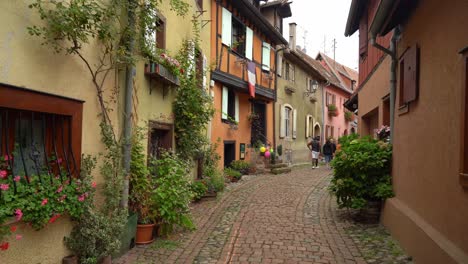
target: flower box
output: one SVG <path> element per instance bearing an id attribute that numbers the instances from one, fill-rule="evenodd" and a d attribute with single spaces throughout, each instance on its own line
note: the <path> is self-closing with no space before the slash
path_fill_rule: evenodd
<path id="1" fill-rule="evenodd" d="M 178 76 L 174 75 L 168 68 L 163 65 L 159 63 L 152 62 L 148 64 L 145 64 L 145 75 L 149 76 L 150 78 L 154 78 L 158 79 L 165 84 L 178 86 L 180 85 L 180 81 Z"/>

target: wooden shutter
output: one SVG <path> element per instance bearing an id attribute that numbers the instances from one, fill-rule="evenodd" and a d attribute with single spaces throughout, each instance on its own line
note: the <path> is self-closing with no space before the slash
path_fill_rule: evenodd
<path id="1" fill-rule="evenodd" d="M 306 115 L 306 121 L 305 125 L 306 123 L 305 130 L 305 138 L 307 139 L 310 135 L 310 125 L 311 127 L 310 120 L 310 115 Z"/>
<path id="2" fill-rule="evenodd" d="M 418 96 L 419 86 L 419 49 L 416 45 L 407 50 L 403 57 L 400 61 L 400 74 L 401 72 L 400 81 L 400 98 L 401 96 L 400 102 L 404 104 L 411 102 L 416 100 Z"/>
<path id="3" fill-rule="evenodd" d="M 277 66 L 276 64 L 277 70 L 277 75 L 281 77 L 282 75 L 282 66 L 283 62 L 282 58 L 283 59 L 280 53 L 278 53 L 277 56 L 278 57 L 277 60 Z"/>
<path id="4" fill-rule="evenodd" d="M 279 109 L 280 111 L 280 116 L 279 114 L 280 120 L 280 138 L 284 138 L 286 134 L 285 125 L 285 107 L 284 105 L 281 105 Z"/>
<path id="5" fill-rule="evenodd" d="M 239 97 L 237 93 L 235 95 L 235 121 L 238 122 L 239 122 Z"/>
<path id="6" fill-rule="evenodd" d="M 336 106 L 336 96 L 334 93 L 332 96 L 332 104 Z"/>
<path id="7" fill-rule="evenodd" d="M 224 8 L 222 8 L 222 43 L 230 47 L 231 46 L 232 36 L 232 13 L 228 10 Z"/>
<path id="8" fill-rule="evenodd" d="M 292 78 L 291 79 L 294 83 L 295 81 L 295 65 L 291 65 L 290 69 L 291 67 L 291 76 Z"/>
<path id="9" fill-rule="evenodd" d="M 226 120 L 228 115 L 228 96 L 229 92 L 227 87 L 223 86 L 222 91 L 222 119 Z"/>
<path id="10" fill-rule="evenodd" d="M 270 70 L 270 53 L 271 47 L 269 43 L 263 42 L 262 49 L 262 69 L 268 71 Z"/>
<path id="11" fill-rule="evenodd" d="M 361 57 L 365 57 L 363 56 L 367 55 L 368 47 L 368 18 L 367 11 L 365 11 L 365 12 L 361 19 L 359 27 L 359 54 Z"/>
<path id="12" fill-rule="evenodd" d="M 329 101 L 330 103 L 329 99 L 330 95 L 327 91 L 326 96 L 326 106 L 327 106 L 330 104 Z"/>
<path id="13" fill-rule="evenodd" d="M 253 31 L 251 28 L 247 27 L 246 28 L 246 43 L 245 48 L 246 46 L 245 54 L 246 58 L 250 60 L 253 60 Z"/>
<path id="14" fill-rule="evenodd" d="M 292 138 L 297 138 L 297 109 L 293 109 L 292 114 Z"/>
<path id="15" fill-rule="evenodd" d="M 202 78 L 203 84 L 203 88 L 206 89 L 207 87 L 207 78 L 206 74 L 207 68 L 207 58 L 203 53 L 203 61 L 202 72 L 203 76 Z"/>

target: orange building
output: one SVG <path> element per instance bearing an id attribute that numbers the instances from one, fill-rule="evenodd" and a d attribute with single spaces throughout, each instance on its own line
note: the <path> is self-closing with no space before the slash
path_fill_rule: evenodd
<path id="1" fill-rule="evenodd" d="M 359 30 L 360 40 L 360 87 L 351 100 L 358 108 L 363 134 L 372 133 L 372 128 L 382 124 L 390 125 L 393 148 L 392 167 L 392 181 L 395 197 L 385 200 L 381 221 L 416 263 L 434 264 L 447 263 L 468 263 L 468 106 L 468 33 L 467 20 L 468 0 L 440 1 L 436 0 L 416 1 L 396 1 L 390 0 L 368 1 L 352 0 L 345 35 L 349 36 Z"/>
<path id="2" fill-rule="evenodd" d="M 214 104 L 216 112 L 211 123 L 211 140 L 215 143 L 221 140 L 217 150 L 221 157 L 220 165 L 226 167 L 234 160 L 250 159 L 248 149 L 253 144 L 259 142 L 273 147 L 274 131 L 274 102 L 276 98 L 276 47 L 282 44 L 287 46 L 287 42 L 279 31 L 261 14 L 259 1 L 237 0 L 224 0 L 222 1 L 213 1 L 211 6 L 211 31 L 211 60 L 212 70 L 211 93 L 214 98 Z M 250 81 L 255 81 L 255 92 L 253 97 L 249 93 L 249 81 L 248 65 L 254 68 L 254 76 Z M 252 116 L 256 118 L 255 126 L 251 125 Z"/>

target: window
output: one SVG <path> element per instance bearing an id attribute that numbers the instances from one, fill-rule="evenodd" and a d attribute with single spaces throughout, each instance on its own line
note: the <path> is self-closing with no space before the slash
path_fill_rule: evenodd
<path id="1" fill-rule="evenodd" d="M 6 87 L 0 87 L 0 153 L 2 157 L 6 155 L 13 157 L 10 161 L 10 166 L 14 175 L 25 175 L 29 180 L 31 176 L 46 175 L 60 175 L 64 177 L 79 177 L 81 150 L 81 136 L 82 102 L 29 91 L 21 89 Z"/>
<path id="2" fill-rule="evenodd" d="M 199 10 L 203 10 L 203 0 L 196 0 L 196 3 Z"/>
<path id="3" fill-rule="evenodd" d="M 285 80 L 290 80 L 290 64 L 287 62 L 285 62 Z"/>
<path id="4" fill-rule="evenodd" d="M 246 27 L 241 21 L 234 17 L 232 17 L 232 33 L 231 42 L 232 40 L 231 46 L 232 50 L 242 56 L 245 56 L 246 44 Z"/>
<path id="5" fill-rule="evenodd" d="M 400 107 L 404 106 L 409 103 L 413 101 L 417 100 L 419 87 L 419 49 L 417 46 L 413 46 L 406 51 L 400 61 L 400 72 L 399 103 Z"/>
<path id="6" fill-rule="evenodd" d="M 262 47 L 262 70 L 267 71 L 271 70 L 270 69 L 270 62 L 271 58 L 270 56 L 271 50 L 271 46 L 267 42 L 263 42 Z"/>
<path id="7" fill-rule="evenodd" d="M 239 122 L 239 100 L 238 96 L 235 92 L 231 90 L 226 87 L 223 87 L 222 94 L 222 120 L 226 122 L 230 122 L 234 121 Z"/>
<path id="8" fill-rule="evenodd" d="M 464 68 L 462 76 L 463 78 L 462 82 L 464 86 L 462 90 L 462 122 L 461 145 L 460 143 L 461 148 L 460 155 L 461 153 L 460 166 L 460 174 L 459 179 L 460 183 L 464 188 L 468 188 L 468 157 L 467 153 L 468 149 L 468 104 L 467 106 L 468 98 L 468 49 L 465 49 L 463 53 L 464 56 L 463 65 Z"/>
<path id="9" fill-rule="evenodd" d="M 150 121 L 148 126 L 149 126 L 148 150 L 148 158 L 160 159 L 161 154 L 162 150 L 168 150 L 172 149 L 173 129 L 173 125 L 154 121 Z"/>
<path id="10" fill-rule="evenodd" d="M 297 121 L 296 123 L 297 115 L 297 110 L 292 108 L 290 105 L 282 105 L 280 109 L 280 116 L 281 120 L 280 125 L 280 137 L 283 138 L 295 139 L 297 136 Z"/>
<path id="11" fill-rule="evenodd" d="M 159 49 L 165 49 L 166 47 L 166 34 L 165 30 L 166 30 L 165 18 L 161 16 L 157 18 L 156 25 L 156 35 L 155 33 L 156 41 L 156 47 Z"/>
<path id="12" fill-rule="evenodd" d="M 290 107 L 285 107 L 284 110 L 284 116 L 285 122 L 284 120 L 285 126 L 285 137 L 291 137 L 291 119 L 292 109 L 288 108 Z"/>
<path id="13" fill-rule="evenodd" d="M 336 95 L 330 93 L 326 93 L 326 106 L 330 105 L 331 104 L 336 106 Z"/>
<path id="14" fill-rule="evenodd" d="M 313 131 L 313 124 L 314 126 L 313 116 L 311 115 L 306 115 L 306 125 L 305 138 L 313 137 L 314 132 Z"/>

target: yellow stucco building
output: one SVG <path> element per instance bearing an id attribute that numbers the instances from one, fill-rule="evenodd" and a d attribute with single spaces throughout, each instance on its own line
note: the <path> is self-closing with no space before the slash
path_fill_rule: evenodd
<path id="1" fill-rule="evenodd" d="M 4 155 L 11 146 L 7 143 L 13 139 L 6 138 L 6 134 L 16 134 L 15 130 L 22 130 L 21 126 L 14 128 L 8 127 L 7 120 L 21 123 L 23 118 L 50 120 L 59 120 L 63 136 L 69 132 L 65 137 L 58 154 L 59 157 L 67 158 L 66 167 L 75 168 L 71 174 L 78 174 L 81 153 L 95 155 L 105 150 L 100 138 L 99 116 L 100 108 L 90 75 L 84 63 L 77 57 L 54 53 L 47 45 L 41 45 L 42 39 L 28 35 L 27 26 L 42 24 L 36 11 L 27 7 L 33 0 L 0 1 L 0 4 L 0 86 L 0 150 L 0 154 Z M 171 85 L 163 85 L 164 74 L 151 72 L 151 68 L 145 68 L 146 61 L 140 60 L 135 66 L 133 106 L 134 112 L 133 118 L 135 125 L 141 126 L 150 125 L 148 143 L 144 143 L 150 153 L 152 145 L 174 147 L 172 104 L 178 87 Z M 39 231 L 34 231 L 21 222 L 14 223 L 23 236 L 21 240 L 10 239 L 10 248 L 6 251 L 0 251 L 0 263 L 61 263 L 61 258 L 69 254 L 63 243 L 63 237 L 69 234 L 73 223 L 65 217 L 61 217 L 54 223 Z M 190 6 L 188 13 L 182 18 L 170 10 L 169 1 L 164 1 L 160 4 L 158 12 L 162 18 L 164 34 L 156 40 L 164 41 L 168 55 L 175 56 L 185 40 L 194 39 L 193 20 L 197 20 L 200 25 L 200 49 L 198 53 L 201 57 L 193 58 L 198 60 L 207 68 L 210 62 L 205 59 L 210 49 L 210 27 L 207 25 L 210 15 L 202 10 L 210 10 L 211 1 L 207 0 L 199 1 L 185 0 Z M 125 70 L 112 70 L 103 86 L 106 98 L 115 96 L 115 100 L 108 100 L 109 107 L 114 110 L 110 113 L 110 118 L 118 136 L 122 128 Z M 96 62 L 101 48 L 97 42 L 92 42 L 83 49 L 83 54 L 92 64 Z M 103 180 L 96 169 L 95 176 L 98 192 L 103 183 Z M 208 89 L 209 76 L 205 76 L 203 86 Z M 36 122 L 31 122 L 31 128 L 36 128 Z M 49 120 L 43 124 L 49 125 Z"/>

